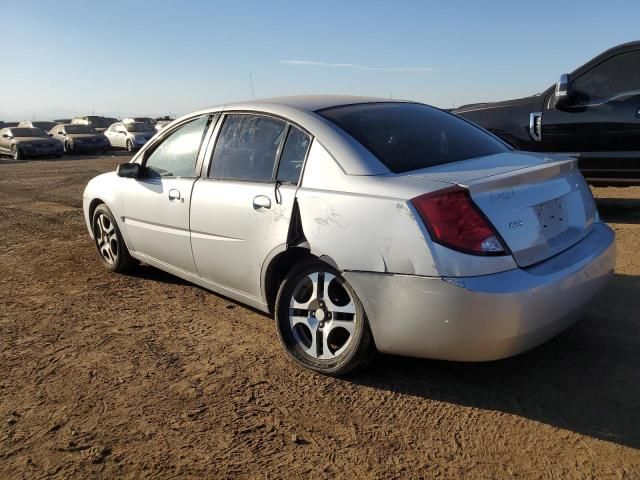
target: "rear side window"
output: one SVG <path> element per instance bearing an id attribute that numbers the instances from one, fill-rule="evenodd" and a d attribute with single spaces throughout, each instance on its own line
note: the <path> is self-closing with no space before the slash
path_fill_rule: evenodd
<path id="1" fill-rule="evenodd" d="M 209 177 L 220 179 L 255 181 L 272 181 L 276 157 L 285 134 L 286 126 L 285 122 L 271 117 L 257 115 L 239 114 L 226 115 L 218 137 L 213 155 Z"/>
<path id="2" fill-rule="evenodd" d="M 149 177 L 161 177 L 172 176 L 193 177 L 197 158 L 200 146 L 210 118 L 205 115 L 184 125 L 169 135 L 146 159 L 145 166 Z"/>
<path id="3" fill-rule="evenodd" d="M 297 184 L 299 180 L 303 165 L 311 140 L 310 136 L 299 129 L 295 127 L 291 126 L 284 145 L 278 168 L 277 176 L 277 180 L 283 183 Z"/>
<path id="4" fill-rule="evenodd" d="M 461 119 L 432 107 L 420 104 L 389 103 L 362 104 L 336 107 L 316 112 L 341 128 L 357 140 L 394 173 L 400 173 L 459 161 L 471 158 L 501 153 L 510 150 L 507 146 L 489 134 Z"/>

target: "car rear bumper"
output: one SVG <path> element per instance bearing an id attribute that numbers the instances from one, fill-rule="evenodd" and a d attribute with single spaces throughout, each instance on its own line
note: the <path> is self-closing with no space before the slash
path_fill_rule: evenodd
<path id="1" fill-rule="evenodd" d="M 109 143 L 92 144 L 80 145 L 74 142 L 73 149 L 74 152 L 95 152 L 107 150 L 111 148 Z"/>
<path id="2" fill-rule="evenodd" d="M 615 263 L 615 235 L 607 225 L 598 223 L 587 237 L 569 249 L 547 260 L 525 269 L 517 269 L 485 276 L 453 278 L 441 278 L 359 272 L 345 272 L 344 276 L 354 288 L 365 308 L 377 348 L 381 352 L 408 356 L 460 361 L 488 361 L 512 356 L 534 347 L 558 334 L 576 321 L 591 298 L 604 287 L 613 274 Z"/>

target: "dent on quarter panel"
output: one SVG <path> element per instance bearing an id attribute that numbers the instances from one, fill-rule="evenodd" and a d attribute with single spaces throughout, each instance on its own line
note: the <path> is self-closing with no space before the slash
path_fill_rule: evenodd
<path id="1" fill-rule="evenodd" d="M 437 275 L 427 244 L 406 203 L 392 199 L 371 197 L 341 192 L 317 192 L 302 188 L 297 192 L 304 232 L 312 252 L 316 255 L 326 255 L 332 258 L 341 270 L 352 270 L 423 275 Z"/>

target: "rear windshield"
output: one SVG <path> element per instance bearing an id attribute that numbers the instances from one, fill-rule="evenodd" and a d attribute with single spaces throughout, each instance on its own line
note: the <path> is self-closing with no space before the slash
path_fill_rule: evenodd
<path id="1" fill-rule="evenodd" d="M 97 133 L 95 129 L 89 125 L 75 124 L 69 124 L 64 127 L 66 133 L 73 134 L 82 134 Z"/>
<path id="2" fill-rule="evenodd" d="M 455 116 L 426 105 L 409 103 L 370 103 L 335 107 L 318 111 L 319 114 L 344 130 L 364 146 L 395 174 L 508 151 L 509 147 L 482 130 Z"/>
<path id="3" fill-rule="evenodd" d="M 125 127 L 127 131 L 132 132 L 146 132 L 150 131 L 155 132 L 155 130 L 153 127 L 146 123 L 138 122 L 134 122 L 136 123 L 129 123 L 125 124 Z"/>

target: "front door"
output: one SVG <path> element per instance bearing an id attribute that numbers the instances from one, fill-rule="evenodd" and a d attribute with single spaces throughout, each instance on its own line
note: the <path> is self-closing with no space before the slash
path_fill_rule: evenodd
<path id="1" fill-rule="evenodd" d="M 123 200 L 124 222 L 128 238 L 134 251 L 142 255 L 190 273 L 197 273 L 191 251 L 189 227 L 189 211 L 193 187 L 196 180 L 196 166 L 199 152 L 210 117 L 205 115 L 192 120 L 176 128 L 144 154 L 143 165 L 143 177 L 138 179 L 124 179 Z"/>
<path id="2" fill-rule="evenodd" d="M 578 154 L 580 167 L 588 178 L 607 176 L 614 177 L 632 174 L 637 178 L 640 173 L 640 50 L 633 50 L 611 56 L 588 70 L 571 79 L 570 92 L 570 105 L 561 110 L 553 108 L 550 98 L 546 99 L 542 120 L 542 141 L 545 152 L 565 152 Z"/>
<path id="3" fill-rule="evenodd" d="M 261 301 L 261 273 L 265 260 L 272 251 L 286 244 L 293 207 L 303 162 L 311 140 L 308 134 L 280 119 L 254 114 L 226 114 L 223 120 L 206 177 L 196 182 L 192 196 L 191 219 L 191 237 L 193 253 L 199 273 L 203 278 Z"/>

